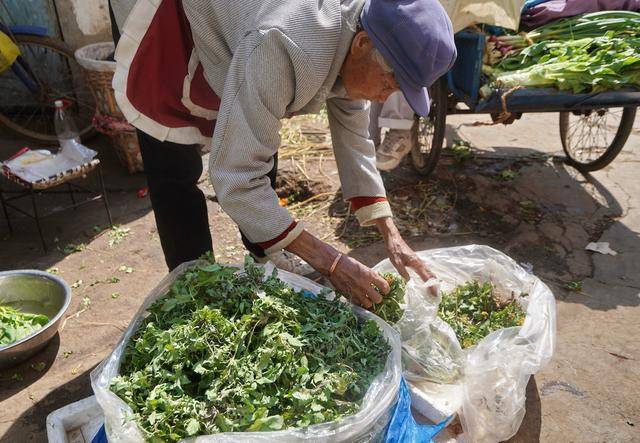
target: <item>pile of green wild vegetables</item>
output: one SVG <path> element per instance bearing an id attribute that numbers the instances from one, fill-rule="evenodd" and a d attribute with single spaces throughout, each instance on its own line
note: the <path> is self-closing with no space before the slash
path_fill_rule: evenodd
<path id="1" fill-rule="evenodd" d="M 522 325 L 525 318 L 525 313 L 517 301 L 499 302 L 495 296 L 493 285 L 489 282 L 482 284 L 476 281 L 470 281 L 443 295 L 438 310 L 438 316 L 451 326 L 463 348 L 471 347 L 495 330 Z M 383 299 L 381 303 L 373 306 L 372 311 L 392 326 L 399 321 L 403 314 L 404 298 L 406 286 L 404 279 L 396 273 L 381 274 L 391 286 L 391 290 Z"/>
<path id="2" fill-rule="evenodd" d="M 264 271 L 248 259 L 244 271 L 216 264 L 203 264 L 188 270 L 175 281 L 168 294 L 151 305 L 145 318 L 128 343 L 120 366 L 120 376 L 112 380 L 111 389 L 133 409 L 133 418 L 150 441 L 174 441 L 190 436 L 231 431 L 263 431 L 302 427 L 335 420 L 358 411 L 363 397 L 372 381 L 384 368 L 390 349 L 376 322 L 359 320 L 347 304 L 321 297 L 312 298 L 296 291 L 277 278 L 275 273 L 263 281 Z"/>
<path id="3" fill-rule="evenodd" d="M 476 281 L 471 281 L 455 288 L 452 292 L 442 294 L 442 298 L 438 310 L 438 316 L 451 326 L 463 349 L 471 347 L 495 330 L 522 325 L 525 318 L 525 314 L 518 302 L 514 300 L 504 303 L 499 303 L 495 298 L 493 285 L 489 282 L 481 284 Z"/>
<path id="4" fill-rule="evenodd" d="M 504 89 L 516 87 L 552 87 L 577 93 L 582 92 L 597 92 L 628 87 L 640 88 L 640 13 L 617 11 L 596 12 L 546 25 L 524 35 L 509 35 L 493 37 L 489 40 L 505 53 L 505 57 L 492 66 L 484 65 L 483 72 L 490 78 L 490 87 Z"/>
<path id="5" fill-rule="evenodd" d="M 0 305 L 0 346 L 6 346 L 19 340 L 39 330 L 49 322 L 49 318 L 45 315 L 26 313 L 7 306 Z"/>

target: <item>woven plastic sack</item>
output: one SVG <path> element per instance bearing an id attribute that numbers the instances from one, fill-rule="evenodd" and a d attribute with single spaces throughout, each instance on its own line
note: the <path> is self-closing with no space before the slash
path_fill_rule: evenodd
<path id="1" fill-rule="evenodd" d="M 8 35 L 0 31 L 0 73 L 8 69 L 14 62 L 16 58 L 20 55 L 20 51 L 18 47 L 12 40 Z"/>
<path id="2" fill-rule="evenodd" d="M 328 443 L 339 442 L 382 442 L 393 413 L 397 401 L 401 378 L 400 343 L 397 332 L 380 319 L 367 311 L 354 306 L 353 311 L 359 318 L 375 320 L 390 344 L 391 350 L 383 372 L 375 378 L 366 393 L 360 410 L 355 414 L 338 421 L 301 428 L 270 432 L 245 432 L 223 433 L 186 439 L 182 442 L 214 443 L 267 442 L 289 443 L 298 442 Z M 134 421 L 125 419 L 133 412 L 127 404 L 108 389 L 112 379 L 118 375 L 121 358 L 127 342 L 145 317 L 146 309 L 155 301 L 165 295 L 177 277 L 197 262 L 189 262 L 181 265 L 169 274 L 147 297 L 113 352 L 97 367 L 91 373 L 91 382 L 93 390 L 105 416 L 105 428 L 109 443 L 139 443 L 144 441 L 142 434 Z M 319 294 L 325 288 L 303 277 L 278 269 L 278 277 L 298 291 L 307 291 L 313 294 Z M 265 276 L 271 275 L 274 267 L 268 263 L 265 267 Z"/>
<path id="3" fill-rule="evenodd" d="M 463 395 L 460 415 L 467 442 L 493 442 L 504 441 L 515 435 L 525 414 L 525 393 L 529 378 L 543 367 L 551 358 L 554 350 L 556 317 L 555 300 L 551 291 L 541 280 L 526 271 L 507 255 L 487 246 L 471 245 L 418 252 L 419 256 L 435 275 L 440 291 L 447 292 L 470 280 L 489 281 L 494 285 L 496 294 L 508 297 L 515 296 L 527 314 L 523 326 L 494 331 L 474 346 L 463 350 L 450 326 L 436 316 L 440 297 L 429 292 L 434 283 L 422 283 L 412 279 L 407 283 L 405 315 L 395 326 L 401 334 L 404 375 L 408 382 L 419 389 L 430 384 L 460 384 Z M 393 272 L 394 268 L 388 260 L 384 260 L 373 269 L 379 272 Z"/>

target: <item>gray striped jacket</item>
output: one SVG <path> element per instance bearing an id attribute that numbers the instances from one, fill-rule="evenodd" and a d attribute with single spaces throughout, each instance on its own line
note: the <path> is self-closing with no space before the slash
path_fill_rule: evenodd
<path id="1" fill-rule="evenodd" d="M 213 136 L 209 168 L 211 180 L 222 207 L 253 243 L 268 243 L 268 252 L 283 248 L 302 231 L 301 222 L 293 230 L 294 220 L 287 210 L 282 207 L 266 176 L 272 167 L 272 159 L 280 144 L 280 119 L 293 115 L 318 112 L 324 102 L 327 106 L 332 139 L 344 198 L 385 196 L 382 180 L 375 166 L 375 148 L 368 135 L 368 102 L 349 100 L 340 84 L 338 74 L 350 47 L 365 0 L 181 0 L 190 25 L 196 50 L 209 85 L 222 100 Z M 391 214 L 388 203 L 384 201 L 359 209 L 356 214 L 364 225 L 374 219 Z"/>

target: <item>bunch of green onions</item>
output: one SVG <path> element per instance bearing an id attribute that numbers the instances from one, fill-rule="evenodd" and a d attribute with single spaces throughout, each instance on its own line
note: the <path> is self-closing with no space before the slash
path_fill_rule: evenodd
<path id="1" fill-rule="evenodd" d="M 640 13 L 628 11 L 603 11 L 585 14 L 575 17 L 553 22 L 535 29 L 527 33 L 497 36 L 494 38 L 503 45 L 515 48 L 523 48 L 537 42 L 549 40 L 574 40 L 599 37 L 608 32 L 613 32 L 618 39 L 627 36 L 640 37 Z"/>

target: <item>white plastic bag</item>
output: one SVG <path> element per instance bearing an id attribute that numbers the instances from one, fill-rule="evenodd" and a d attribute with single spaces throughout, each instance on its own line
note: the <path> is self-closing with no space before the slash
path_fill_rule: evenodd
<path id="1" fill-rule="evenodd" d="M 276 441 L 280 443 L 297 442 L 382 442 L 387 425 L 390 421 L 397 398 L 401 379 L 400 344 L 398 334 L 391 327 L 369 312 L 354 306 L 353 310 L 358 317 L 375 320 L 379 325 L 390 345 L 391 349 L 384 371 L 375 378 L 364 397 L 361 409 L 355 414 L 339 421 L 311 426 L 307 428 L 270 432 L 236 432 L 194 437 L 182 441 L 208 443 L 271 442 Z M 113 378 L 118 375 L 121 358 L 127 342 L 145 317 L 146 310 L 152 303 L 166 294 L 176 278 L 197 262 L 189 262 L 181 265 L 173 271 L 150 293 L 112 353 L 97 367 L 91 372 L 91 384 L 97 400 L 104 412 L 106 433 L 110 443 L 138 443 L 144 441 L 142 434 L 135 422 L 125 418 L 132 412 L 129 406 L 112 392 L 109 387 Z M 297 290 L 305 290 L 317 294 L 325 288 L 305 278 L 282 270 L 278 270 L 279 278 Z M 265 276 L 271 275 L 273 267 L 270 263 L 265 268 Z"/>
<path id="2" fill-rule="evenodd" d="M 526 271 L 507 255 L 487 246 L 472 245 L 419 252 L 419 256 L 436 276 L 441 291 L 447 292 L 470 280 L 491 281 L 497 294 L 514 295 L 527 314 L 523 326 L 494 331 L 473 347 L 463 350 L 450 326 L 436 316 L 440 298 L 429 293 L 428 285 L 411 280 L 407 285 L 405 315 L 396 325 L 401 336 L 405 377 L 413 387 L 421 390 L 428 399 L 438 389 L 429 389 L 430 385 L 456 385 L 461 389 L 450 389 L 446 391 L 462 394 L 460 415 L 467 440 L 475 442 L 495 442 L 510 439 L 517 431 L 525 414 L 525 391 L 530 376 L 540 370 L 551 358 L 555 344 L 555 325 L 556 321 L 555 300 L 551 291 L 541 280 Z M 394 268 L 388 260 L 384 260 L 373 269 L 379 272 L 393 272 Z M 529 296 L 520 298 L 521 293 Z"/>

